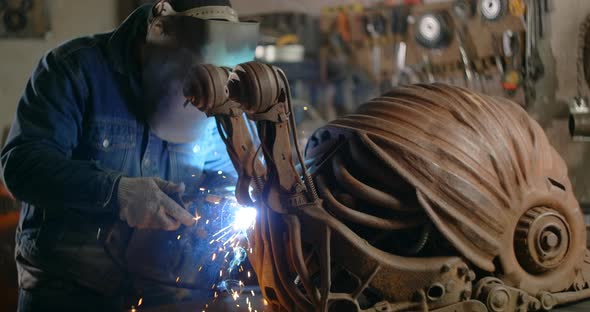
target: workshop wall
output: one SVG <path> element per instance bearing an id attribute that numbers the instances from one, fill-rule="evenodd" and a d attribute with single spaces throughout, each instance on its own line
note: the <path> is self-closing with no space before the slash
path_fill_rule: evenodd
<path id="1" fill-rule="evenodd" d="M 552 48 L 556 61 L 556 72 L 558 84 L 557 93 L 558 100 L 568 100 L 577 94 L 576 83 L 576 79 L 578 43 L 578 33 L 580 25 L 590 12 L 590 1 L 584 0 L 561 0 L 559 1 L 554 1 L 556 8 L 550 19 L 551 27 L 551 42 Z"/>
<path id="2" fill-rule="evenodd" d="M 23 91 L 27 80 L 43 54 L 61 43 L 77 36 L 110 30 L 115 27 L 117 22 L 117 0 L 48 0 L 51 28 L 51 33 L 44 39 L 4 39 L 0 40 L 0 98 L 0 129 L 11 122 L 19 99 Z"/>
<path id="3" fill-rule="evenodd" d="M 289 11 L 302 12 L 312 14 L 319 14 L 322 8 L 328 6 L 340 5 L 341 4 L 354 1 L 330 0 L 295 0 L 297 1 L 288 0 L 233 0 L 232 4 L 237 11 L 242 15 L 247 15 L 274 12 L 284 12 Z M 379 1 L 375 0 L 361 0 L 356 2 L 359 2 L 368 5 Z"/>

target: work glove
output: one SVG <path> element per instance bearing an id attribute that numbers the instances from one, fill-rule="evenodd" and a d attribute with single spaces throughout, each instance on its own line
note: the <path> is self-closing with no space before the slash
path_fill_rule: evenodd
<path id="1" fill-rule="evenodd" d="M 122 177 L 119 183 L 118 190 L 119 218 L 131 227 L 141 229 L 155 229 L 171 231 L 177 230 L 181 224 L 188 226 L 194 225 L 195 221 L 194 216 L 189 213 L 168 195 L 181 194 L 186 190 L 184 184 L 176 184 L 156 178 L 130 178 Z"/>

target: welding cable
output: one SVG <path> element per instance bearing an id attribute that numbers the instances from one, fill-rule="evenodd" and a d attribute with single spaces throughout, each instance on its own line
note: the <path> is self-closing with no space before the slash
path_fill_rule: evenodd
<path id="1" fill-rule="evenodd" d="M 403 205 L 399 199 L 380 190 L 371 187 L 360 181 L 351 175 L 347 169 L 343 166 L 341 156 L 337 153 L 332 160 L 332 168 L 335 179 L 341 187 L 351 194 L 354 193 L 356 199 L 360 199 L 378 207 L 392 210 L 396 212 L 411 213 L 415 213 L 416 210 Z"/>
<path id="2" fill-rule="evenodd" d="M 421 224 L 424 222 L 423 218 L 408 218 L 403 220 L 379 218 L 356 210 L 351 209 L 341 203 L 336 199 L 328 188 L 324 180 L 323 176 L 319 175 L 317 178 L 318 187 L 322 193 L 322 198 L 330 211 L 345 219 L 371 228 L 375 228 L 385 230 L 397 230 L 411 228 Z"/>
<path id="3" fill-rule="evenodd" d="M 387 181 L 387 183 L 382 183 L 377 186 L 380 190 L 390 194 L 403 194 L 409 192 L 413 192 L 414 188 L 395 172 L 390 170 L 383 170 L 383 167 L 375 165 L 381 159 L 377 159 L 373 153 L 368 152 L 367 147 L 355 139 L 348 144 L 348 152 L 354 162 L 354 166 L 358 168 L 358 172 L 362 173 L 366 177 L 373 181 Z M 411 207 L 417 212 L 423 209 L 418 206 Z"/>
<path id="4" fill-rule="evenodd" d="M 267 217 L 268 235 L 271 245 L 272 258 L 274 262 L 274 268 L 283 288 L 285 289 L 286 293 L 290 296 L 292 301 L 299 307 L 301 311 L 309 311 L 313 310 L 313 306 L 309 299 L 298 290 L 295 284 L 286 274 L 290 271 L 284 257 L 279 257 L 276 255 L 285 255 L 284 248 L 284 244 L 280 243 L 282 242 L 284 225 L 277 228 L 275 226 L 272 216 L 268 215 Z"/>
<path id="5" fill-rule="evenodd" d="M 289 213 L 288 215 L 283 215 L 283 219 L 287 223 L 288 233 L 290 239 L 289 246 L 291 250 L 291 259 L 295 270 L 302 282 L 308 296 L 311 300 L 314 306 L 318 306 L 320 300 L 318 291 L 313 284 L 307 267 L 304 258 L 302 248 L 301 225 L 298 217 Z"/>
<path id="6" fill-rule="evenodd" d="M 315 185 L 312 178 L 309 174 L 307 168 L 303 159 L 303 155 L 297 142 L 299 142 L 293 108 L 290 88 L 286 74 L 282 70 L 278 69 L 278 71 L 285 86 L 287 98 L 287 102 L 289 113 L 290 126 L 292 138 L 294 143 L 297 156 L 300 164 L 304 182 L 306 185 L 308 193 L 311 197 L 312 202 L 319 199 L 318 193 Z"/>

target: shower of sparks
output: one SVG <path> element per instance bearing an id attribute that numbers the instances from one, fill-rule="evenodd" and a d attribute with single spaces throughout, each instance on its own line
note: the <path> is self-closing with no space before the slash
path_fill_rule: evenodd
<path id="1" fill-rule="evenodd" d="M 254 228 L 257 216 L 257 209 L 240 205 L 234 195 L 235 186 L 224 186 L 222 193 L 218 192 L 220 188 L 209 185 L 198 189 L 204 200 L 204 206 L 198 206 L 199 211 L 194 210 L 195 227 L 199 229 L 193 233 L 206 233 L 206 237 L 203 242 L 204 246 L 209 246 L 205 255 L 211 254 L 210 260 L 206 255 L 204 261 L 211 260 L 211 265 L 204 263 L 195 263 L 194 270 L 198 270 L 203 278 L 206 273 L 208 277 L 214 279 L 211 289 L 214 293 L 211 299 L 213 302 L 227 296 L 231 297 L 235 302 L 237 307 L 247 308 L 249 312 L 253 312 L 252 304 L 255 293 L 252 289 L 240 298 L 245 287 L 244 282 L 238 278 L 252 278 L 252 273 L 241 265 L 253 251 L 249 244 L 248 237 L 248 232 Z M 177 240 L 192 242 L 188 232 L 177 235 Z M 224 180 L 225 185 L 230 179 L 220 170 L 216 176 Z M 180 283 L 181 275 L 176 278 L 176 283 Z M 183 276 L 187 283 L 192 279 Z M 137 306 L 141 305 L 143 298 L 140 298 Z M 203 312 L 209 309 L 207 304 Z M 197 222 L 203 218 L 205 222 Z M 238 277 L 239 273 L 244 275 Z"/>

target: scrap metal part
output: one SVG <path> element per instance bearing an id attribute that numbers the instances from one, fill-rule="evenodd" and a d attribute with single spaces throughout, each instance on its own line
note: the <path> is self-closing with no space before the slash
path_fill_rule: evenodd
<path id="1" fill-rule="evenodd" d="M 485 96 L 460 88 L 437 84 L 400 87 L 362 106 L 353 114 L 337 119 L 315 133 L 307 147 L 305 162 L 299 150 L 292 158 L 291 145 L 297 141 L 287 78 L 279 68 L 252 62 L 240 65 L 229 76 L 226 99 L 211 104 L 206 97 L 196 106 L 217 118 L 237 169 L 255 189 L 252 196 L 242 187 L 237 188 L 238 198 L 248 197 L 259 210 L 256 226 L 250 238 L 253 250 L 250 257 L 265 297 L 275 311 L 538 311 L 590 297 L 590 268 L 582 212 L 572 190 L 565 163 L 549 143 L 541 127 L 519 106 L 507 100 Z M 257 138 L 241 134 L 245 118 L 234 118 L 238 109 L 257 124 Z M 224 72 L 205 68 L 203 78 Z M 230 105 L 234 110 L 214 109 Z"/>

